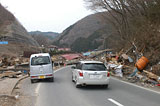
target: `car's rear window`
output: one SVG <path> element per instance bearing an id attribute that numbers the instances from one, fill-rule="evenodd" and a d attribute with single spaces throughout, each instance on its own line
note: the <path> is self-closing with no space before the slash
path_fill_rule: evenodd
<path id="1" fill-rule="evenodd" d="M 82 65 L 82 70 L 86 70 L 95 71 L 105 71 L 106 69 L 105 65 L 101 63 L 86 63 Z"/>
<path id="2" fill-rule="evenodd" d="M 50 60 L 48 56 L 40 56 L 36 57 L 33 57 L 31 60 L 31 65 L 41 65 L 50 64 Z"/>

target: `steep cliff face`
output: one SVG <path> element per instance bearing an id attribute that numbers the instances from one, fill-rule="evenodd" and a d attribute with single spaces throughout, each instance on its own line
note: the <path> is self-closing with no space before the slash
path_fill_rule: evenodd
<path id="1" fill-rule="evenodd" d="M 0 6 L 0 40 L 3 41 L 8 41 L 8 44 L 6 45 L 0 45 L 0 54 L 14 54 L 18 55 L 24 53 L 22 52 L 28 50 L 30 51 L 37 50 L 39 49 L 35 49 L 39 46 L 38 44 L 25 29 L 17 20 L 14 16 L 13 14 L 12 14 L 1 5 Z"/>

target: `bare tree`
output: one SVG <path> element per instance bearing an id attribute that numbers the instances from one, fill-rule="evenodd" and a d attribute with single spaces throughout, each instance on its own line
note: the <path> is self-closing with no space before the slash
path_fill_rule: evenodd
<path id="1" fill-rule="evenodd" d="M 105 17 L 108 21 L 112 23 L 116 30 L 119 34 L 123 40 L 125 40 L 130 41 L 134 39 L 134 35 L 136 34 L 135 30 L 133 30 L 133 27 L 131 22 L 135 21 L 137 19 L 141 21 L 145 20 L 143 19 L 148 19 L 150 14 L 148 11 L 149 7 L 155 5 L 159 5 L 160 4 L 160 0 L 84 0 L 86 3 L 88 8 L 97 12 L 107 12 L 107 13 L 102 15 L 102 17 Z M 107 15 L 109 16 L 106 16 Z"/>
<path id="2" fill-rule="evenodd" d="M 115 29 L 123 40 L 125 40 L 126 43 L 130 43 L 135 42 L 135 43 L 140 51 L 142 51 L 147 54 L 152 64 L 156 64 L 160 58 L 159 55 L 155 55 L 157 52 L 157 54 L 160 53 L 160 45 L 156 42 L 159 42 L 160 36 L 159 38 L 160 32 L 159 30 L 160 26 L 160 0 L 84 0 L 88 8 L 92 10 L 97 12 L 101 12 L 101 17 L 103 17 L 103 20 L 106 20 L 112 23 Z M 127 45 L 128 44 L 124 45 L 127 46 Z"/>

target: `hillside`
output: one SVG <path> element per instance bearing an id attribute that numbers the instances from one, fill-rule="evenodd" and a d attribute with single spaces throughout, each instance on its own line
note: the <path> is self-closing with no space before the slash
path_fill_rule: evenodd
<path id="1" fill-rule="evenodd" d="M 118 11 L 112 10 L 106 10 L 107 12 L 98 13 L 90 15 L 84 18 L 73 25 L 72 25 L 65 30 L 64 31 L 53 43 L 53 44 L 66 47 L 70 47 L 75 51 L 80 52 L 97 49 L 112 48 L 116 50 L 117 52 L 121 51 L 125 53 L 128 49 L 134 46 L 134 49 L 135 47 L 137 53 L 142 54 L 148 58 L 150 62 L 149 61 L 149 66 L 155 65 L 159 63 L 160 55 L 160 43 L 159 45 L 160 37 L 160 1 L 158 0 L 151 0 L 150 2 L 146 1 L 138 2 L 135 1 L 131 3 L 132 2 L 126 1 L 132 4 L 129 5 L 134 7 L 135 8 L 131 8 L 127 5 Z M 132 50 L 127 54 L 134 56 L 136 56 L 135 55 Z M 112 5 L 109 7 L 114 7 L 112 3 L 108 3 L 108 5 Z M 104 8 L 101 5 L 100 6 L 100 8 Z M 118 3 L 116 7 L 119 7 Z M 101 17 L 103 14 L 103 18 Z M 104 5 L 106 5 L 105 2 Z M 128 9 L 125 8 L 128 7 Z M 123 11 L 125 10 L 126 12 Z"/>
<path id="2" fill-rule="evenodd" d="M 47 46 L 51 44 L 54 38 L 55 39 L 59 34 L 60 33 L 52 32 L 46 32 L 36 31 L 32 31 L 30 32 L 29 32 L 32 37 L 37 41 L 39 45 L 43 45 Z"/>
<path id="3" fill-rule="evenodd" d="M 14 16 L 13 14 L 12 14 L 7 10 L 0 4 L 0 40 L 3 41 L 8 41 L 8 45 L 1 45 L 0 48 L 0 52 L 1 56 L 3 54 L 15 55 L 19 55 L 23 53 L 23 51 L 29 50 L 30 51 L 35 51 L 38 46 L 39 46 L 37 42 L 31 37 L 25 29 L 17 20 Z"/>
<path id="4" fill-rule="evenodd" d="M 59 33 L 53 32 L 48 32 L 34 31 L 30 31 L 32 32 L 28 32 L 32 35 L 36 35 L 34 36 L 39 35 L 37 36 L 41 35 L 51 40 L 52 40 L 59 35 Z"/>
<path id="5" fill-rule="evenodd" d="M 65 47 L 71 47 L 71 49 L 78 52 L 83 51 L 93 50 L 99 48 L 104 48 L 104 39 L 111 35 L 112 28 L 111 24 L 107 24 L 102 21 L 99 17 L 99 16 L 98 12 L 97 14 L 93 14 L 86 17 L 80 20 L 63 31 L 58 38 L 54 39 L 54 40 L 53 44 Z"/>

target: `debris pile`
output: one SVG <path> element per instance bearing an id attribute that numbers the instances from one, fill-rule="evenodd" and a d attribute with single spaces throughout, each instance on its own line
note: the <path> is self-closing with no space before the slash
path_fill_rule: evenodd
<path id="1" fill-rule="evenodd" d="M 20 58 L 16 57 L 11 57 L 3 56 L 5 57 L 0 57 L 0 67 L 1 67 L 5 68 L 9 66 L 13 66 L 25 63 L 29 62 L 29 60 L 30 59 L 26 58 L 18 57 Z"/>
<path id="2" fill-rule="evenodd" d="M 16 78 L 20 77 L 24 74 L 28 74 L 29 68 L 29 59 L 27 58 L 19 57 L 15 57 L 4 56 L 0 57 L 0 79 L 7 77 L 10 78 Z"/>
<path id="3" fill-rule="evenodd" d="M 138 51 L 137 48 L 133 42 L 133 46 L 126 51 L 125 51 L 122 49 L 119 53 L 113 54 L 106 54 L 106 64 L 108 67 L 108 68 L 113 76 L 119 77 L 126 80 L 127 81 L 134 83 L 140 83 L 140 84 L 145 86 L 150 85 L 153 87 L 156 86 L 160 86 L 160 62 L 159 62 L 155 65 L 152 66 L 148 63 L 150 62 L 148 58 L 143 55 L 143 53 Z"/>
<path id="4" fill-rule="evenodd" d="M 21 76 L 22 72 L 21 71 L 17 72 L 10 71 L 6 71 L 0 74 L 0 78 L 8 77 L 9 78 L 17 78 Z"/>

